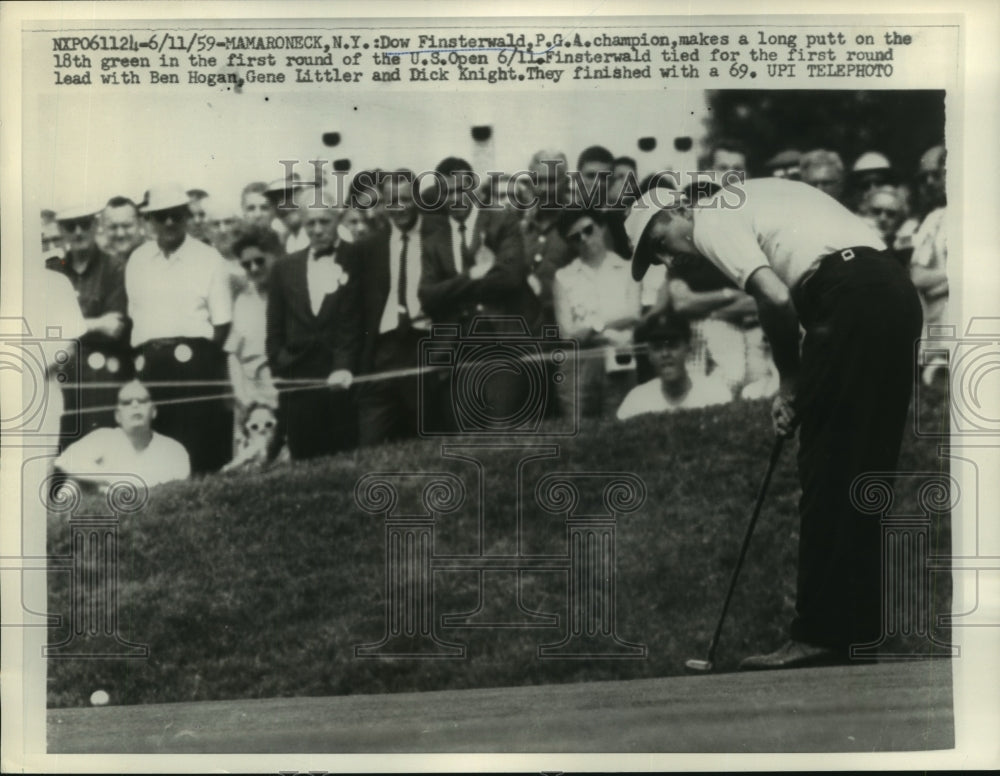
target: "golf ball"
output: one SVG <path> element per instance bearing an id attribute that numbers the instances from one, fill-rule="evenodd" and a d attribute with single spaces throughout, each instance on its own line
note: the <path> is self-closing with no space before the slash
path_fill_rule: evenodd
<path id="1" fill-rule="evenodd" d="M 110 698 L 107 692 L 103 690 L 96 690 L 90 697 L 90 701 L 93 706 L 102 706 L 108 704 Z"/>

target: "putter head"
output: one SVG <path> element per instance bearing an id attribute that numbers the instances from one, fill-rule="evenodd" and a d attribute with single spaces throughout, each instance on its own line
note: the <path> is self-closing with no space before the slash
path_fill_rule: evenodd
<path id="1" fill-rule="evenodd" d="M 695 673 L 707 673 L 713 671 L 713 662 L 706 660 L 690 659 L 686 661 L 685 666 L 688 671 Z"/>

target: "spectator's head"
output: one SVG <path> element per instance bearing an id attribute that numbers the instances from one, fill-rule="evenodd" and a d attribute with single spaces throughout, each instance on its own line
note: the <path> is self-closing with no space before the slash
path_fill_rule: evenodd
<path id="1" fill-rule="evenodd" d="M 143 234 L 138 212 L 138 207 L 134 201 L 125 196 L 115 196 L 108 200 L 102 213 L 104 230 L 107 237 L 109 251 L 121 257 L 127 257 L 136 246 L 142 242 Z"/>
<path id="2" fill-rule="evenodd" d="M 803 154 L 800 160 L 800 176 L 802 181 L 820 190 L 834 198 L 840 200 L 844 193 L 844 165 L 838 153 L 831 151 L 817 149 Z"/>
<path id="3" fill-rule="evenodd" d="M 387 218 L 401 230 L 407 231 L 413 227 L 419 216 L 419 209 L 413 193 L 413 187 L 414 173 L 408 169 L 399 169 L 385 176 L 381 183 L 381 190 L 382 194 L 379 206 Z"/>
<path id="4" fill-rule="evenodd" d="M 333 194 L 327 189 L 320 187 L 312 187 L 308 189 L 300 189 L 295 192 L 294 199 L 302 214 L 303 226 L 309 239 L 310 247 L 314 252 L 323 253 L 333 250 L 338 240 L 338 229 L 343 209 L 335 204 Z"/>
<path id="5" fill-rule="evenodd" d="M 584 262 L 598 262 L 605 256 L 607 251 L 604 240 L 604 218 L 598 210 L 575 207 L 568 207 L 560 213 L 557 223 L 557 230 L 570 249 L 577 253 Z"/>
<path id="6" fill-rule="evenodd" d="M 165 252 L 171 252 L 177 250 L 183 242 L 186 235 L 187 223 L 190 217 L 189 197 L 180 187 L 170 185 L 152 188 L 148 191 L 142 211 L 147 222 L 160 248 Z"/>
<path id="7" fill-rule="evenodd" d="M 787 149 L 776 154 L 765 163 L 765 168 L 769 176 L 774 177 L 785 178 L 791 180 L 800 180 L 800 165 L 801 153 L 795 149 Z"/>
<path id="8" fill-rule="evenodd" d="M 687 360 L 690 352 L 691 330 L 689 321 L 673 312 L 660 312 L 648 317 L 638 324 L 634 333 L 634 342 L 645 344 L 650 362 L 663 383 L 669 386 L 679 385 L 687 381 Z"/>
<path id="9" fill-rule="evenodd" d="M 117 403 L 114 415 L 116 423 L 128 434 L 141 434 L 150 435 L 152 431 L 152 423 L 156 416 L 156 410 L 148 390 L 138 379 L 126 383 L 118 390 Z"/>
<path id="10" fill-rule="evenodd" d="M 445 192 L 445 208 L 449 215 L 459 220 L 465 220 L 472 206 L 472 195 L 476 187 L 476 178 L 471 165 L 466 160 L 456 157 L 447 157 L 438 164 L 435 171 L 439 177 L 439 184 L 444 186 Z"/>
<path id="11" fill-rule="evenodd" d="M 944 146 L 938 145 L 927 150 L 922 156 L 919 163 L 918 174 L 919 195 L 923 208 L 928 211 L 946 205 L 946 150 Z"/>
<path id="12" fill-rule="evenodd" d="M 351 206 L 344 209 L 340 218 L 340 228 L 342 232 L 342 236 L 345 240 L 350 236 L 350 242 L 357 242 L 369 235 L 371 230 L 367 211 L 357 206 Z"/>
<path id="13" fill-rule="evenodd" d="M 97 213 L 91 207 L 75 207 L 60 211 L 55 217 L 64 246 L 71 253 L 85 253 L 95 245 Z"/>
<path id="14" fill-rule="evenodd" d="M 188 230 L 191 235 L 197 239 L 202 239 L 206 237 L 206 213 L 204 205 L 204 200 L 209 196 L 207 192 L 202 189 L 194 188 L 186 192 L 189 198 L 188 204 L 191 216 L 188 222 Z"/>
<path id="15" fill-rule="evenodd" d="M 747 173 L 747 153 L 744 145 L 739 141 L 732 139 L 723 139 L 714 143 L 707 159 L 707 170 L 719 173 L 726 172 L 730 170 Z"/>
<path id="16" fill-rule="evenodd" d="M 877 187 L 894 183 L 894 176 L 889 159 L 881 153 L 869 151 L 858 157 L 851 169 L 851 186 L 857 197 L 862 198 L 871 190 Z"/>
<path id="17" fill-rule="evenodd" d="M 266 194 L 268 187 L 266 183 L 257 181 L 246 185 L 241 194 L 241 208 L 244 220 L 248 223 L 252 223 L 268 227 L 275 216 L 274 208 Z"/>
<path id="18" fill-rule="evenodd" d="M 636 161 L 630 157 L 624 156 L 615 159 L 609 191 L 609 204 L 623 208 L 629 206 L 635 198 L 627 195 L 626 201 L 620 201 L 630 177 L 633 183 L 627 188 L 634 193 L 637 183 L 637 177 L 638 169 Z"/>
<path id="19" fill-rule="evenodd" d="M 62 235 L 55 219 L 55 213 L 50 210 L 43 210 L 41 221 L 41 242 L 43 258 L 63 255 L 63 248 Z"/>
<path id="20" fill-rule="evenodd" d="M 578 191 L 577 195 L 585 199 L 601 186 L 606 193 L 613 172 L 615 159 L 613 155 L 606 147 L 595 145 L 583 150 L 577 160 L 578 183 L 585 191 Z"/>
<path id="21" fill-rule="evenodd" d="M 206 212 L 206 235 L 212 245 L 225 257 L 232 258 L 231 251 L 231 244 L 236 228 L 243 223 L 234 201 L 227 206 L 224 201 L 216 197 L 209 197 L 201 202 Z"/>
<path id="22" fill-rule="evenodd" d="M 893 245 L 896 233 L 908 213 L 905 198 L 897 187 L 886 185 L 870 188 L 860 202 L 860 213 L 868 218 L 879 232 L 883 240 L 889 247 Z"/>
<path id="23" fill-rule="evenodd" d="M 266 288 L 271 269 L 276 261 L 284 256 L 284 250 L 281 238 L 273 229 L 255 224 L 240 224 L 236 229 L 230 252 L 238 260 L 248 279 L 259 290 Z"/>
<path id="24" fill-rule="evenodd" d="M 301 211 L 295 206 L 293 195 L 296 189 L 303 187 L 310 188 L 313 184 L 300 182 L 297 172 L 290 177 L 278 179 L 269 183 L 264 193 L 276 215 L 290 232 L 297 233 L 302 224 L 301 217 Z"/>
<path id="25" fill-rule="evenodd" d="M 534 153 L 529 163 L 529 171 L 532 175 L 534 195 L 540 207 L 544 209 L 555 209 L 565 204 L 569 181 L 567 174 L 568 162 L 566 155 L 560 151 L 544 149 Z"/>

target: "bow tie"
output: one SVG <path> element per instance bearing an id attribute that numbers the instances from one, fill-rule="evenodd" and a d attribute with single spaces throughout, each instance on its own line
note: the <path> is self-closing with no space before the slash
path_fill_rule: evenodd
<path id="1" fill-rule="evenodd" d="M 332 247 L 313 253 L 313 259 L 317 260 L 321 258 L 334 256 L 337 246 L 332 246 Z"/>

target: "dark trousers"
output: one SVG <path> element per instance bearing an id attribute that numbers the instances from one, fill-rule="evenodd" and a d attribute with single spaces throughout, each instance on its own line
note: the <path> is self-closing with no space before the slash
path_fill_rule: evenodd
<path id="1" fill-rule="evenodd" d="M 61 450 L 99 427 L 116 427 L 114 415 L 119 387 L 134 377 L 135 373 L 131 355 L 125 347 L 118 349 L 93 347 L 84 342 L 80 346 L 80 352 L 74 356 L 74 365 L 68 370 L 69 374 L 77 375 L 80 379 L 63 388 L 64 412 L 61 421 Z"/>
<path id="2" fill-rule="evenodd" d="M 794 639 L 836 648 L 876 641 L 881 631 L 881 528 L 879 515 L 863 514 L 851 505 L 851 483 L 860 475 L 895 470 L 912 390 L 914 345 L 921 333 L 922 315 L 918 296 L 905 271 L 890 254 L 857 247 L 846 261 L 839 252 L 825 258 L 816 273 L 795 293 L 795 303 L 807 335 L 803 344 L 797 412 L 801 422 L 798 468 L 802 492 L 796 615 L 790 631 Z"/>
<path id="3" fill-rule="evenodd" d="M 181 443 L 189 455 L 192 473 L 217 472 L 232 456 L 232 413 L 225 400 L 228 379 L 225 352 L 211 340 L 200 338 L 170 338 L 150 341 L 138 347 L 136 361 L 138 378 L 144 382 L 179 382 L 188 385 L 150 386 L 149 390 L 157 412 L 153 425 L 154 430 Z"/>
<path id="4" fill-rule="evenodd" d="M 356 439 L 356 426 L 348 391 L 328 387 L 324 385 L 304 387 L 300 384 L 283 384 L 279 382 L 279 421 L 278 434 L 285 437 L 292 460 L 301 460 L 326 455 L 354 448 Z M 314 378 L 320 381 L 325 380 L 324 376 Z"/>
<path id="5" fill-rule="evenodd" d="M 394 378 L 379 378 L 379 374 L 418 367 L 420 339 L 427 333 L 419 330 L 398 328 L 380 335 L 376 344 L 372 374 L 373 380 L 357 386 L 359 417 L 359 440 L 361 445 L 373 445 L 396 439 L 415 437 L 418 431 L 418 380 L 415 374 Z"/>

